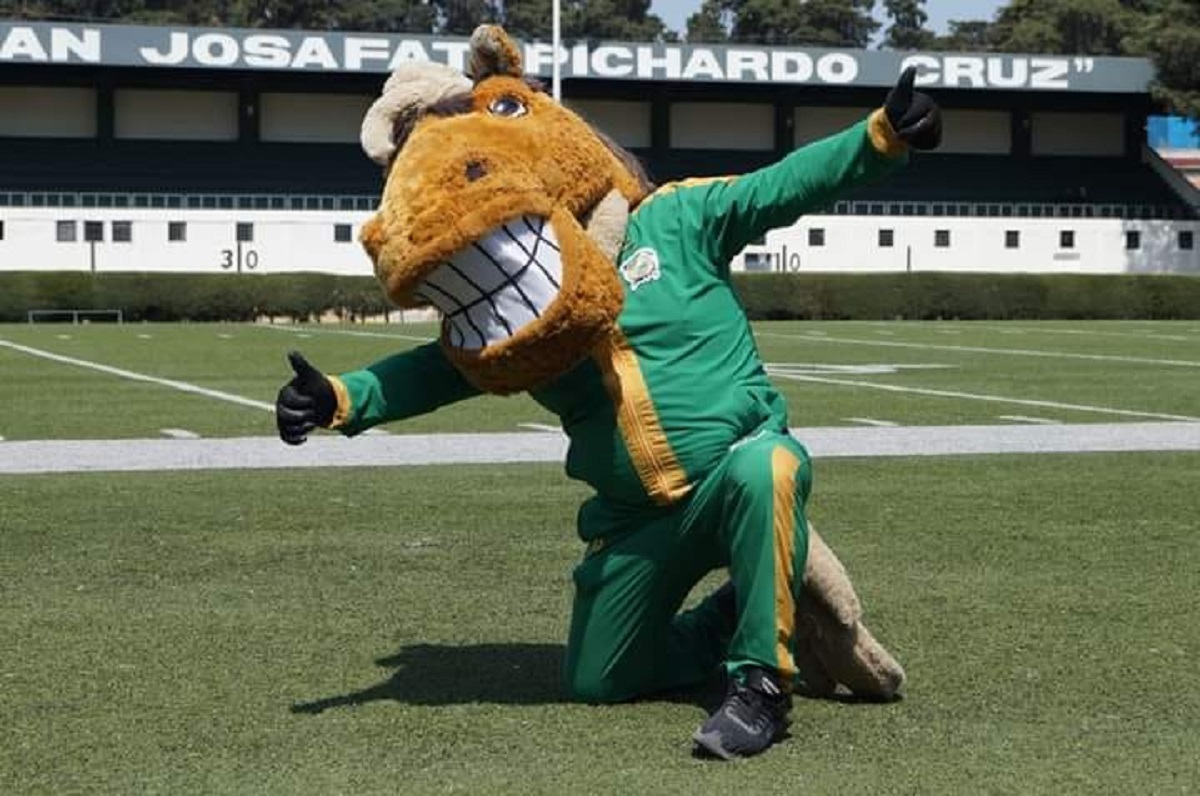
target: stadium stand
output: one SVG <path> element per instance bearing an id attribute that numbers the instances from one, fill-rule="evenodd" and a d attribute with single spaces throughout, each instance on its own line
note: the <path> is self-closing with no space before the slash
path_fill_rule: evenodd
<path id="1" fill-rule="evenodd" d="M 1200 272 L 1195 240 L 1200 193 L 1149 147 L 1152 65 L 1139 59 L 1094 59 L 592 43 L 573 46 L 566 67 L 565 100 L 641 158 L 656 181 L 750 171 L 866 115 L 879 102 L 904 64 L 915 64 L 945 110 L 947 137 L 942 153 L 920 156 L 886 183 L 865 187 L 749 248 L 733 265 L 738 268 L 998 270 L 1109 272 Z M 0 21 L 0 224 L 0 269 L 210 270 L 226 268 L 230 243 L 255 247 L 254 266 L 265 271 L 371 272 L 353 239 L 377 201 L 382 174 L 357 148 L 358 122 L 396 57 L 461 58 L 463 40 L 335 33 L 232 31 Z M 850 231 L 866 217 L 897 232 L 872 242 L 874 254 Z M 548 46 L 534 43 L 526 52 L 532 71 L 548 75 Z M 1046 225 L 1069 219 L 1070 231 Z"/>

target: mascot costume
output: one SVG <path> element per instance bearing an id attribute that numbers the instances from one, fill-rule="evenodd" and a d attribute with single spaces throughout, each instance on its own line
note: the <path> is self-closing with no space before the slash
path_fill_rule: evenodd
<path id="1" fill-rule="evenodd" d="M 804 517 L 812 477 L 809 454 L 789 433 L 786 403 L 769 381 L 730 280 L 729 260 L 750 241 L 829 203 L 843 190 L 883 176 L 905 161 L 908 148 L 934 148 L 940 139 L 940 113 L 930 97 L 913 90 L 913 70 L 905 72 L 884 106 L 856 125 L 746 176 L 681 181 L 655 189 L 631 156 L 524 77 L 519 47 L 497 26 L 482 26 L 472 35 L 466 75 L 446 66 L 418 62 L 399 67 L 363 121 L 365 152 L 387 169 L 380 210 L 362 229 L 362 240 L 387 295 L 400 307 L 435 306 L 442 316 L 440 339 L 342 375 L 326 375 L 292 352 L 294 375 L 277 399 L 277 423 L 284 442 L 299 445 L 316 426 L 352 435 L 483 393 L 527 393 L 559 417 L 570 442 L 566 471 L 596 490 L 578 512 L 578 531 L 587 549 L 574 573 L 575 595 L 565 663 L 566 688 L 578 700 L 609 703 L 696 685 L 723 669 L 728 683 L 723 704 L 693 735 L 697 751 L 726 759 L 760 753 L 784 734 L 793 690 L 820 697 L 846 691 L 866 699 L 892 699 L 903 681 L 903 670 L 862 624 L 859 601 L 841 564 Z M 727 567 L 729 581 L 691 610 L 679 611 L 690 590 L 710 571 Z"/>

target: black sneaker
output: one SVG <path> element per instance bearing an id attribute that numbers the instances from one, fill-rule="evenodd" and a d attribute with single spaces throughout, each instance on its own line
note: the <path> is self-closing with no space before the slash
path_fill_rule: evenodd
<path id="1" fill-rule="evenodd" d="M 765 750 L 783 735 L 788 723 L 787 716 L 791 706 L 791 696 L 783 690 L 775 673 L 758 667 L 747 667 L 731 678 L 724 702 L 695 733 L 693 738 L 698 751 L 725 760 L 755 755 Z"/>

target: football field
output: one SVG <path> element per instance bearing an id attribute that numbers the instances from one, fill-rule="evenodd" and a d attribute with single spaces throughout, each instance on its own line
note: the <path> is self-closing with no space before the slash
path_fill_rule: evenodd
<path id="1" fill-rule="evenodd" d="M 810 516 L 848 565 L 866 605 L 867 621 L 907 668 L 906 698 L 886 705 L 798 700 L 790 739 L 759 759 L 726 766 L 691 759 L 689 739 L 713 694 L 680 694 L 631 705 L 599 707 L 566 703 L 558 677 L 570 608 L 570 572 L 583 550 L 573 534 L 575 510 L 588 491 L 563 476 L 557 420 L 527 397 L 477 398 L 352 441 L 324 433 L 297 450 L 275 440 L 272 400 L 289 373 L 284 353 L 297 348 L 326 372 L 349 369 L 431 338 L 432 326 L 0 325 L 0 694 L 5 738 L 0 748 L 0 793 L 698 793 L 1190 793 L 1200 781 L 1200 673 L 1190 656 L 1200 654 L 1200 322 L 1037 322 L 757 323 L 760 351 L 791 406 L 791 423 L 817 460 Z"/>

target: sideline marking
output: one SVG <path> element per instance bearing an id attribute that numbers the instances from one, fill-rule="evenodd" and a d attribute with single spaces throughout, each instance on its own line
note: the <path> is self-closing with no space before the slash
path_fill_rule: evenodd
<path id="1" fill-rule="evenodd" d="M 0 474 L 91 472 L 158 472 L 172 470 L 246 470 L 454 464 L 562 463 L 568 444 L 566 436 L 535 432 L 518 433 L 398 435 L 347 439 L 332 435 L 317 435 L 298 448 L 286 446 L 275 437 L 186 440 L 145 439 L 139 440 L 13 441 L 0 443 Z M 1200 423 L 1088 423 L 1044 425 L 792 428 L 815 458 L 860 458 L 962 455 L 1145 452 L 1200 452 Z"/>
<path id="2" fill-rule="evenodd" d="M 358 331 L 326 329 L 318 329 L 310 327 L 303 327 L 299 329 L 271 325 L 255 324 L 252 328 L 282 332 L 288 332 L 299 335 L 324 334 L 358 337 L 407 340 L 424 343 L 436 341 L 437 337 L 421 337 L 410 335 L 394 334 L 378 332 Z"/>
<path id="3" fill-rule="evenodd" d="M 201 435 L 191 431 L 183 429 L 169 428 L 165 428 L 160 430 L 163 436 L 173 439 L 185 439 L 189 440 L 200 439 Z"/>
<path id="4" fill-rule="evenodd" d="M 0 338 L 0 346 L 40 358 L 106 373 L 130 380 L 168 387 L 179 391 L 216 399 L 252 408 L 274 412 L 274 404 L 257 401 L 233 394 L 201 387 L 190 383 L 151 376 L 98 363 L 57 354 L 21 345 Z"/>
<path id="5" fill-rule="evenodd" d="M 872 346 L 885 346 L 917 349 L 954 351 L 968 353 L 977 353 L 1048 358 L 1080 359 L 1085 360 L 1136 363 L 1200 368 L 1200 361 L 1160 359 L 1115 355 L 1087 354 L 1067 352 L 993 348 L 972 346 L 964 346 L 834 337 L 820 337 L 802 334 L 756 331 L 756 336 Z"/>
<path id="6" fill-rule="evenodd" d="M 999 415 L 998 419 L 1020 423 L 1050 425 L 1059 423 L 1059 421 L 1045 418 L 1034 417 L 1019 415 Z"/>
<path id="7" fill-rule="evenodd" d="M 1029 399 L 1020 399 L 984 394 L 976 394 L 926 388 L 907 387 L 854 380 L 809 376 L 787 373 L 776 373 L 780 377 L 792 380 L 830 384 L 843 386 L 862 387 L 884 391 L 983 401 L 1046 408 L 1064 409 L 1122 416 L 1186 422 L 1200 422 L 1200 417 L 1072 404 L 1060 402 Z"/>
<path id="8" fill-rule="evenodd" d="M 897 427 L 899 424 L 895 422 L 868 418 L 850 417 L 845 419 L 846 421 L 874 427 Z"/>

